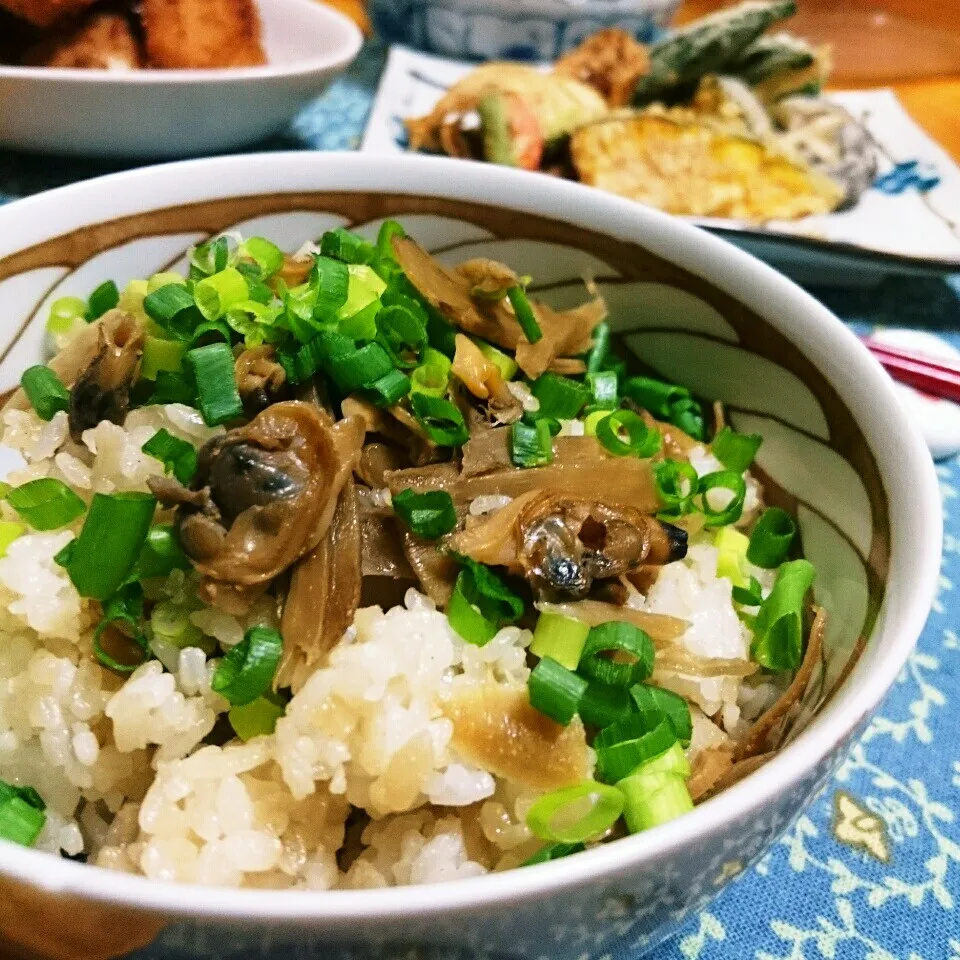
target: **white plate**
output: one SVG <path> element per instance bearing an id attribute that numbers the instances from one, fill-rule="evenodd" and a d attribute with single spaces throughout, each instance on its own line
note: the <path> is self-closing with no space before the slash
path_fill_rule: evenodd
<path id="1" fill-rule="evenodd" d="M 910 117 L 889 89 L 830 94 L 866 125 L 877 144 L 880 177 L 899 168 L 905 188 L 894 194 L 875 187 L 868 190 L 854 207 L 846 211 L 789 222 L 777 222 L 758 227 L 729 220 L 695 220 L 703 226 L 723 231 L 726 237 L 776 265 L 802 283 L 814 275 L 819 282 L 870 283 L 889 271 L 960 270 L 960 168 Z M 462 61 L 447 59 L 395 46 L 391 48 L 361 148 L 367 152 L 399 154 L 405 152 L 403 119 L 428 113 L 448 87 L 477 66 Z"/>
<path id="2" fill-rule="evenodd" d="M 258 67 L 205 70 L 153 70 L 119 71 L 0 66 L 0 148 L 105 157 L 171 158 L 220 152 L 252 143 L 283 129 L 302 106 L 317 95 L 356 58 L 362 44 L 362 34 L 350 19 L 316 0 L 258 0 L 268 64 Z"/>

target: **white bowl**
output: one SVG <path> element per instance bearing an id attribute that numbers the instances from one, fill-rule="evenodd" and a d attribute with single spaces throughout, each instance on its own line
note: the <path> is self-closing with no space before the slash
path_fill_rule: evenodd
<path id="1" fill-rule="evenodd" d="M 43 359 L 43 322 L 51 297 L 87 292 L 108 276 L 121 283 L 161 268 L 191 243 L 229 227 L 268 235 L 289 249 L 339 223 L 371 234 L 383 216 L 397 216 L 427 245 L 454 260 L 491 254 L 536 277 L 556 305 L 582 293 L 582 275 L 592 274 L 608 299 L 615 328 L 654 371 L 691 386 L 704 398 L 724 400 L 735 428 L 764 434 L 758 460 L 771 490 L 795 508 L 806 554 L 817 567 L 816 600 L 831 613 L 825 653 L 791 721 L 790 743 L 759 771 L 676 821 L 556 863 L 441 885 L 365 891 L 306 892 L 211 889 L 155 883 L 0 843 L 0 905 L 0 937 L 37 951 L 102 960 L 157 940 L 150 957 L 233 958 L 269 944 L 278 956 L 323 956 L 335 944 L 353 943 L 356 957 L 392 956 L 396 944 L 416 945 L 426 957 L 432 948 L 558 958 L 605 952 L 616 938 L 654 945 L 763 852 L 812 798 L 891 685 L 909 655 L 930 608 L 940 564 L 941 520 L 937 483 L 929 456 L 907 421 L 885 374 L 852 334 L 812 298 L 764 264 L 691 226 L 615 197 L 562 181 L 458 160 L 299 153 L 219 158 L 133 171 L 39 195 L 0 209 L 1 391 L 15 384 L 24 368 Z"/>
<path id="2" fill-rule="evenodd" d="M 653 40 L 669 23 L 682 0 L 371 0 L 371 14 L 380 35 L 385 39 L 456 58 L 552 61 L 600 29 L 617 26 L 644 42 Z"/>
<path id="3" fill-rule="evenodd" d="M 256 67 L 204 70 L 152 70 L 118 71 L 9 66 L 0 67 L 0 148 L 114 158 L 177 158 L 225 151 L 253 143 L 283 129 L 302 106 L 316 96 L 354 60 L 362 44 L 362 33 L 350 19 L 317 0 L 259 0 L 268 64 Z"/>

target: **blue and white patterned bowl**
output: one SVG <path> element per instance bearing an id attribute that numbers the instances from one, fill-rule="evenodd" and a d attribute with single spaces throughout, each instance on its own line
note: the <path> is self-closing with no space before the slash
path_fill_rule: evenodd
<path id="1" fill-rule="evenodd" d="M 502 59 L 536 61 L 553 60 L 602 28 L 619 27 L 645 42 L 652 40 L 667 26 L 680 4 L 680 0 L 371 0 L 371 11 L 377 30 L 387 42 L 397 42 L 452 57 L 471 59 Z"/>

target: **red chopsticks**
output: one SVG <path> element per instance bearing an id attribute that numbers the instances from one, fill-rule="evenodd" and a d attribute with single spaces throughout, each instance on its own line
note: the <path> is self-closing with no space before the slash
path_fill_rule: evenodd
<path id="1" fill-rule="evenodd" d="M 885 344 L 864 336 L 862 342 L 894 379 L 933 396 L 960 403 L 960 365 L 945 362 L 923 354 Z"/>

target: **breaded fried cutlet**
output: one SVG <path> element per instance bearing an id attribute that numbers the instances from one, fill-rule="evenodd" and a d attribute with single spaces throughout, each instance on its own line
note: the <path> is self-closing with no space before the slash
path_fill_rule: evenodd
<path id="1" fill-rule="evenodd" d="M 40 27 L 47 27 L 65 18 L 77 15 L 93 4 L 96 0 L 0 0 L 0 7 Z"/>
<path id="2" fill-rule="evenodd" d="M 48 35 L 25 54 L 23 62 L 28 65 L 68 68 L 125 70 L 143 67 L 143 57 L 129 19 L 121 13 L 109 12 L 93 12 L 67 29 Z"/>
<path id="3" fill-rule="evenodd" d="M 158 68 L 195 69 L 252 66 L 266 63 L 260 40 L 260 20 L 254 0 L 143 0 L 141 11 L 148 60 L 151 66 Z"/>

